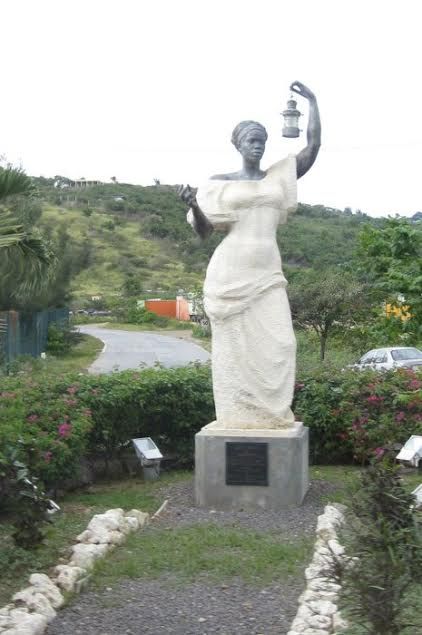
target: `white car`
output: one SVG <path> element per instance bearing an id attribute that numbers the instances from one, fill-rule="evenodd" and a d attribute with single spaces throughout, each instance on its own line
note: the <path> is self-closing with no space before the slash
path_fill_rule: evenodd
<path id="1" fill-rule="evenodd" d="M 389 370 L 397 368 L 409 368 L 415 370 L 422 369 L 422 351 L 413 347 L 387 347 L 372 350 L 363 355 L 359 361 L 351 367 L 362 369 Z"/>

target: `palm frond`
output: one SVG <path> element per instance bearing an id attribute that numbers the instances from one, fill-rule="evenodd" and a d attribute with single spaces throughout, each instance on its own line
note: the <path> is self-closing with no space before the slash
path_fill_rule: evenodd
<path id="1" fill-rule="evenodd" d="M 53 274 L 56 258 L 50 246 L 36 230 L 26 231 L 22 225 L 16 224 L 12 215 L 8 211 L 0 210 L 0 245 L 2 272 L 4 279 L 14 279 L 16 283 L 16 292 L 21 295 L 30 293 L 45 286 Z"/>
<path id="2" fill-rule="evenodd" d="M 0 167 L 0 200 L 12 195 L 27 194 L 31 192 L 33 188 L 32 181 L 21 168 L 15 168 L 12 166 L 8 166 L 5 168 Z"/>
<path id="3" fill-rule="evenodd" d="M 17 245 L 25 238 L 25 233 L 22 225 L 16 223 L 14 219 L 10 213 L 0 209 L 0 249 L 12 247 Z"/>

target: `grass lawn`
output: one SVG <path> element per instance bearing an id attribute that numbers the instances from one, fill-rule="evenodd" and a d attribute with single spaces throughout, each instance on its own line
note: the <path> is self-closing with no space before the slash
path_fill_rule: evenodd
<path id="1" fill-rule="evenodd" d="M 123 576 L 139 576 L 141 571 L 148 575 L 159 575 L 164 572 L 174 573 L 177 577 L 192 578 L 206 571 L 212 576 L 221 579 L 239 573 L 245 578 L 263 582 L 294 573 L 299 565 L 310 558 L 312 541 L 299 541 L 286 544 L 273 534 L 261 534 L 236 528 L 199 525 L 182 529 L 149 531 L 131 535 L 125 544 L 117 549 L 110 558 L 100 564 L 94 580 L 97 585 L 105 585 Z M 158 482 L 145 482 L 140 478 L 99 483 L 87 489 L 68 494 L 59 502 L 62 511 L 48 528 L 46 539 L 43 545 L 31 552 L 15 547 L 11 538 L 12 524 L 7 517 L 0 517 L 0 565 L 2 572 L 0 583 L 0 606 L 8 602 L 12 594 L 26 584 L 29 574 L 35 571 L 46 572 L 62 558 L 68 558 L 68 549 L 78 534 L 83 531 L 94 514 L 118 507 L 128 510 L 134 508 L 153 513 L 159 508 L 163 501 L 158 491 L 163 485 L 191 478 L 191 474 L 184 472 L 163 473 Z"/>
<path id="2" fill-rule="evenodd" d="M 49 526 L 44 544 L 31 552 L 14 546 L 11 536 L 12 526 L 9 518 L 0 516 L 0 569 L 2 573 L 0 581 L 0 607 L 8 602 L 12 594 L 27 584 L 29 574 L 35 572 L 46 572 L 58 563 L 60 558 L 67 558 L 69 545 L 73 544 L 77 535 L 83 531 L 94 514 L 102 513 L 108 509 L 121 507 L 127 510 L 134 508 L 149 512 L 155 512 L 162 502 L 153 494 L 157 487 L 168 479 L 184 478 L 186 474 L 176 474 L 172 476 L 163 475 L 158 483 L 145 483 L 140 479 L 135 479 L 98 484 L 86 490 L 69 494 L 59 503 L 62 511 L 54 518 L 54 522 Z"/>
<path id="3" fill-rule="evenodd" d="M 309 560 L 312 550 L 312 540 L 299 540 L 283 543 L 275 533 L 260 533 L 245 529 L 241 530 L 231 527 L 220 527 L 210 524 L 199 524 L 188 527 L 146 532 L 143 536 L 131 535 L 123 547 L 97 565 L 93 581 L 97 587 L 102 587 L 112 585 L 121 578 L 126 577 L 154 579 L 169 573 L 176 581 L 197 579 L 206 574 L 207 578 L 220 582 L 236 577 L 257 585 L 273 582 L 295 574 L 301 564 Z"/>
<path id="4" fill-rule="evenodd" d="M 280 540 L 278 535 L 273 533 L 264 534 L 248 530 L 210 525 L 195 525 L 191 527 L 148 531 L 134 534 L 108 558 L 99 564 L 94 577 L 94 583 L 99 586 L 110 585 L 121 577 L 158 576 L 163 573 L 171 573 L 177 578 L 191 579 L 205 573 L 219 581 L 234 575 L 263 584 L 295 573 L 299 567 L 311 558 L 312 541 L 297 540 L 287 543 Z M 62 558 L 68 559 L 69 547 L 80 532 L 84 530 L 94 514 L 118 507 L 128 510 L 135 508 L 154 513 L 164 501 L 158 491 L 165 485 L 190 478 L 192 474 L 184 472 L 163 473 L 158 482 L 145 482 L 138 477 L 125 480 L 97 483 L 87 489 L 67 494 L 60 504 L 62 511 L 48 528 L 45 543 L 32 552 L 15 547 L 11 538 L 12 526 L 9 517 L 0 517 L 0 565 L 2 573 L 0 584 L 0 607 L 8 602 L 12 594 L 24 586 L 31 572 L 46 572 Z M 351 492 L 358 484 L 359 468 L 351 466 L 312 466 L 310 479 L 327 480 L 339 486 L 325 502 L 336 501 L 347 503 Z M 406 486 L 412 490 L 420 480 L 420 476 L 413 472 L 404 475 Z"/>
<path id="5" fill-rule="evenodd" d="M 102 350 L 104 346 L 103 342 L 99 339 L 89 335 L 81 334 L 78 343 L 67 353 L 58 357 L 48 354 L 46 360 L 30 358 L 26 358 L 19 360 L 15 363 L 19 372 L 28 373 L 36 373 L 38 376 L 44 373 L 50 375 L 60 375 L 66 373 L 87 372 L 88 367 L 92 364 Z"/>

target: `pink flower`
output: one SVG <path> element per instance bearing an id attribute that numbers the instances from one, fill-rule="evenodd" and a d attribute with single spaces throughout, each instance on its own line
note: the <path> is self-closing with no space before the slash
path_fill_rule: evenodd
<path id="1" fill-rule="evenodd" d="M 48 452 L 45 452 L 43 456 L 44 456 L 44 460 L 47 464 L 48 463 L 51 461 L 52 457 L 53 456 L 51 451 L 46 451 Z"/>
<path id="2" fill-rule="evenodd" d="M 35 414 L 32 414 L 28 416 L 27 419 L 28 422 L 32 423 L 36 422 L 39 418 L 39 416 Z"/>
<path id="3" fill-rule="evenodd" d="M 84 409 L 83 414 L 84 412 L 84 415 L 89 417 L 92 416 L 92 411 L 89 409 Z"/>
<path id="4" fill-rule="evenodd" d="M 378 447 L 374 449 L 374 453 L 376 457 L 377 458 L 381 458 L 384 454 L 384 449 L 382 447 Z"/>
<path id="5" fill-rule="evenodd" d="M 419 380 L 415 378 L 416 379 L 413 379 L 409 382 L 408 387 L 409 390 L 419 390 L 422 386 L 422 382 Z"/>
<path id="6" fill-rule="evenodd" d="M 299 383 L 299 382 L 295 384 L 295 390 L 299 391 L 303 389 L 305 386 L 305 384 L 303 383 Z"/>
<path id="7" fill-rule="evenodd" d="M 383 401 L 383 397 L 380 397 L 375 395 L 371 395 L 367 398 L 367 402 L 372 405 L 378 405 Z"/>
<path id="8" fill-rule="evenodd" d="M 59 436 L 66 438 L 70 435 L 72 429 L 72 425 L 68 423 L 63 423 L 58 426 L 58 432 Z"/>
<path id="9" fill-rule="evenodd" d="M 76 386 L 71 386 L 67 388 L 67 392 L 72 395 L 76 393 L 78 389 Z"/>
<path id="10" fill-rule="evenodd" d="M 396 414 L 395 419 L 396 422 L 400 422 L 404 420 L 406 415 L 405 412 L 401 411 Z"/>

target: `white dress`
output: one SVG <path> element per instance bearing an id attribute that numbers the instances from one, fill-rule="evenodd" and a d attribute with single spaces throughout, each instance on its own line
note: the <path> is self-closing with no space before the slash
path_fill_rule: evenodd
<path id="1" fill-rule="evenodd" d="M 211 323 L 212 335 L 212 366 L 213 388 L 217 419 L 215 427 L 227 429 L 285 428 L 293 426 L 294 418 L 291 408 L 295 377 L 295 359 L 296 345 L 286 291 L 287 282 L 282 272 L 281 259 L 276 239 L 277 225 L 286 222 L 289 213 L 295 210 L 297 205 L 296 182 L 296 156 L 290 156 L 269 168 L 264 178 L 260 180 L 211 180 L 198 189 L 197 200 L 200 208 L 215 228 L 228 230 L 227 235 L 217 247 L 209 263 L 204 284 L 204 306 Z M 188 219 L 192 224 L 193 218 L 190 210 Z"/>

